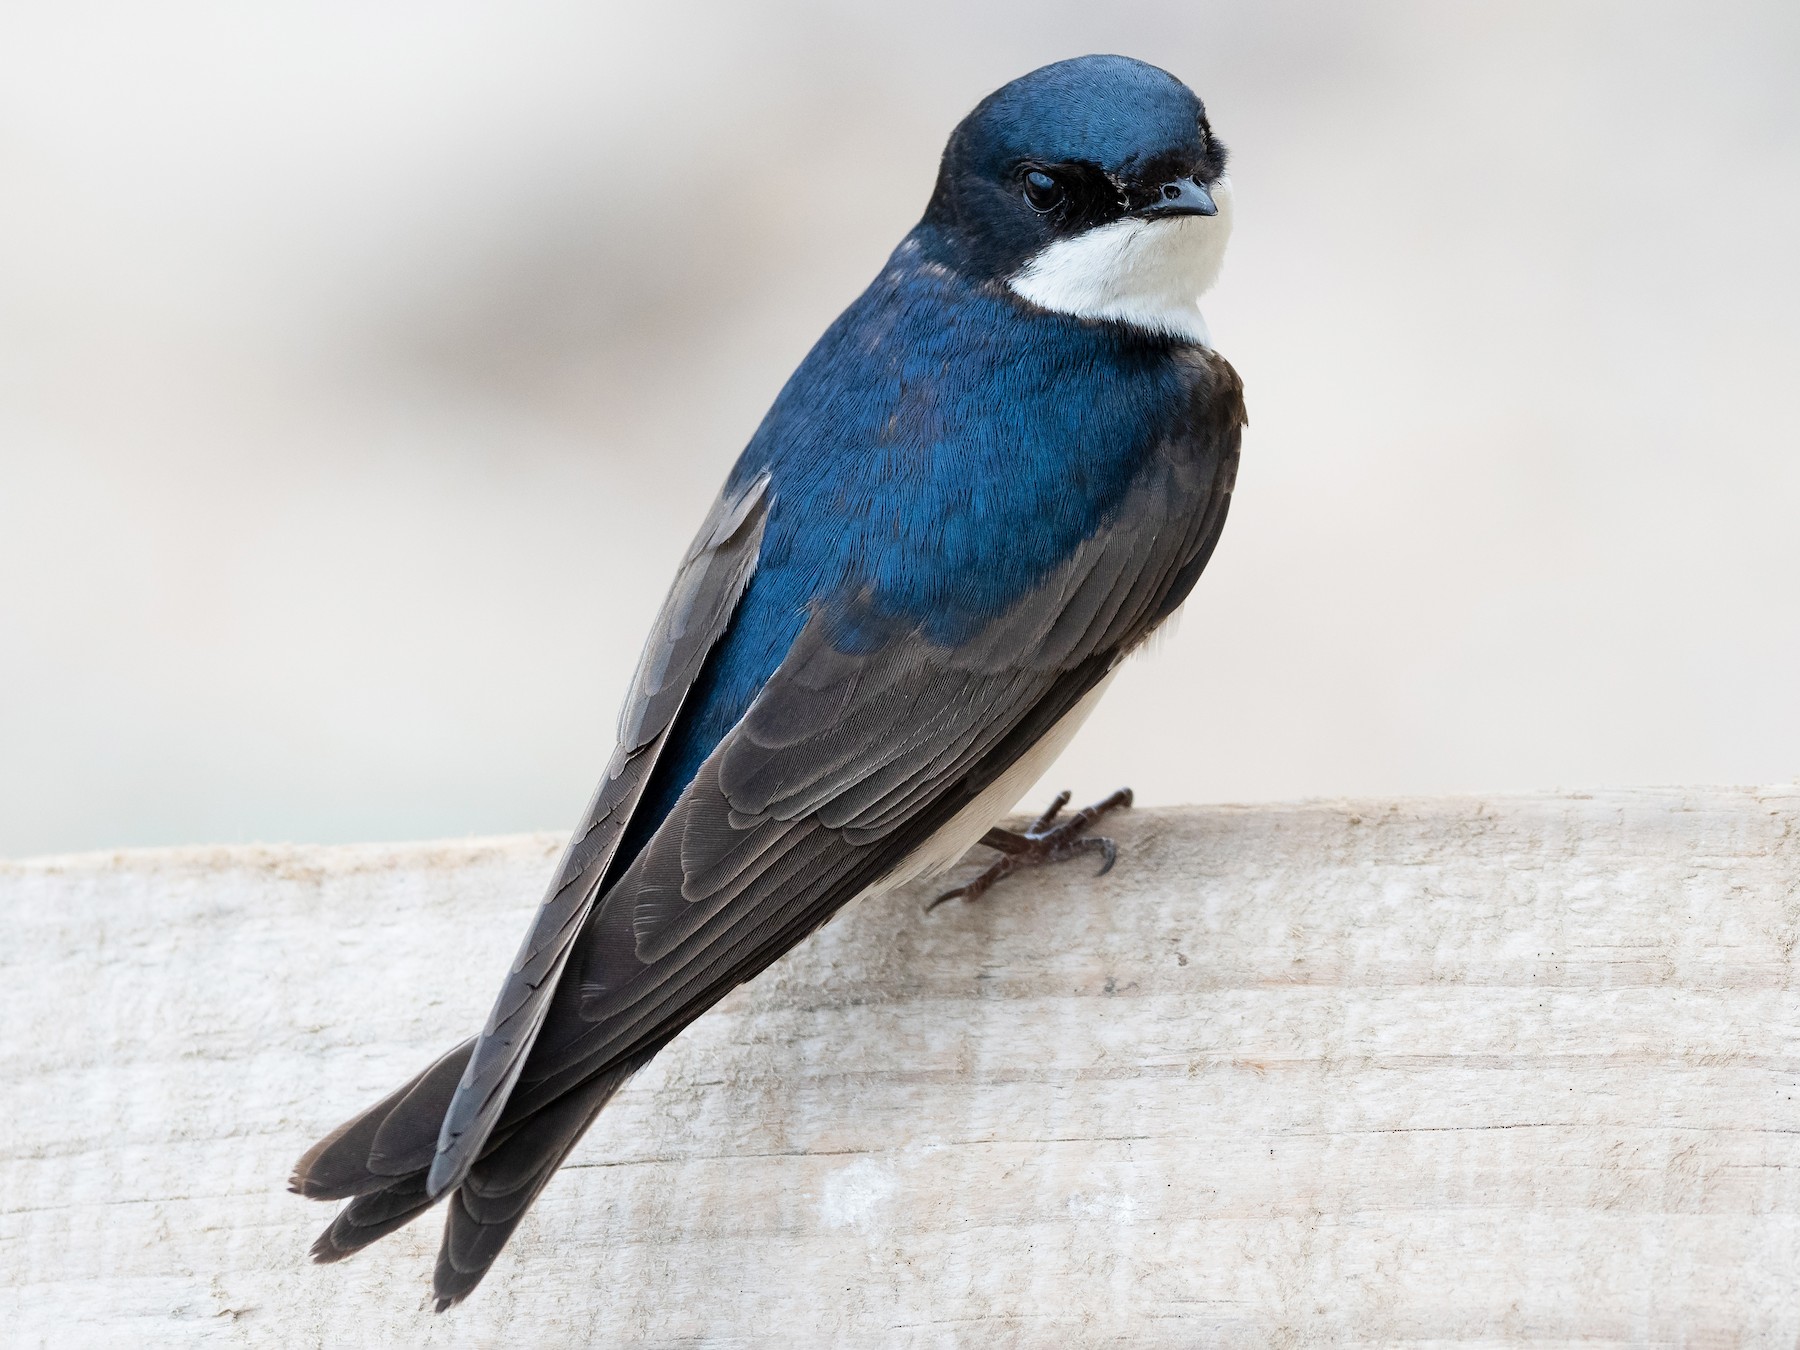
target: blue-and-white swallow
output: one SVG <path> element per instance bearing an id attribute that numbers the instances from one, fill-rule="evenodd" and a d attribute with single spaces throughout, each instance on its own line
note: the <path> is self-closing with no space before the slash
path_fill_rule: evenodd
<path id="1" fill-rule="evenodd" d="M 982 842 L 1002 857 L 964 896 L 1020 864 L 1111 848 L 1081 835 L 1092 811 L 1018 835 L 995 827 L 1079 727 L 1122 661 L 1180 606 L 1213 552 L 1228 513 L 1245 416 L 1240 379 L 1213 349 L 1198 301 L 1219 273 L 1232 218 L 1225 152 L 1197 95 L 1164 70 L 1120 56 L 1089 56 L 1037 69 L 986 97 L 951 133 L 926 211 L 871 284 L 826 331 L 775 399 L 681 563 L 624 704 L 617 747 L 482 1029 L 391 1095 L 330 1134 L 299 1160 L 292 1188 L 316 1199 L 350 1199 L 312 1249 L 318 1261 L 337 1261 L 446 1200 L 447 1220 L 433 1283 L 440 1311 L 475 1289 L 528 1207 L 612 1095 L 690 1022 L 857 898 L 947 867 Z"/>

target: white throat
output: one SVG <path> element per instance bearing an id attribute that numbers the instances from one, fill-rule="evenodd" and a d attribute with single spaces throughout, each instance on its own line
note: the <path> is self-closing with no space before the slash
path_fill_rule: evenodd
<path id="1" fill-rule="evenodd" d="M 1211 190 L 1219 212 L 1213 217 L 1181 216 L 1160 219 L 1124 218 L 1054 242 L 1031 257 L 1009 284 L 1016 295 L 1044 309 L 1087 319 L 1111 319 L 1210 347 L 1211 341 L 1198 301 L 1219 275 L 1232 224 L 1232 192 L 1229 178 L 1222 178 Z"/>

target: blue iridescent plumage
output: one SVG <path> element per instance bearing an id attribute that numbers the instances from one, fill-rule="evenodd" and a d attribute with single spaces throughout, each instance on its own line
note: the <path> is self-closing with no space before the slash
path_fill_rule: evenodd
<path id="1" fill-rule="evenodd" d="M 840 607 L 866 591 L 875 614 L 916 627 L 937 645 L 953 645 L 1037 586 L 1114 512 L 1146 458 L 1186 413 L 1190 390 L 1165 338 L 1030 310 L 928 260 L 935 231 L 927 224 L 907 237 L 870 288 L 829 328 L 783 389 L 731 473 L 727 490 L 769 472 L 771 506 L 757 571 L 684 709 L 621 849 L 621 862 L 634 855 L 726 732 L 740 719 L 816 607 Z"/>
<path id="2" fill-rule="evenodd" d="M 533 1199 L 620 1084 L 733 987 L 757 974 L 854 898 L 949 864 L 977 842 L 1003 853 L 964 895 L 1025 864 L 1111 850 L 1080 833 L 1092 813 L 1030 838 L 992 828 L 1078 725 L 1118 664 L 1180 605 L 1218 542 L 1233 487 L 1244 408 L 1235 371 L 1210 349 L 1197 300 L 1216 274 L 1229 226 L 1225 155 L 1196 96 L 1168 73 L 1123 57 L 1095 56 L 1042 68 L 989 95 L 951 134 L 925 214 L 864 293 L 832 324 L 773 402 L 677 572 L 628 697 L 617 748 L 478 1035 L 318 1143 L 297 1165 L 292 1186 L 306 1196 L 350 1201 L 313 1246 L 316 1260 L 338 1261 L 451 1196 L 434 1283 L 440 1311 L 473 1291 Z"/>

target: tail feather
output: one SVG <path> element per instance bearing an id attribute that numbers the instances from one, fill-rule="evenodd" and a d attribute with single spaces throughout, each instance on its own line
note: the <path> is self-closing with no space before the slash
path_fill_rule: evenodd
<path id="1" fill-rule="evenodd" d="M 474 1046 L 473 1038 L 454 1048 L 402 1087 L 327 1135 L 300 1159 L 290 1180 L 290 1189 L 309 1198 L 329 1200 L 354 1197 L 384 1190 L 421 1169 L 429 1167 L 436 1149 L 441 1122 Z"/>
<path id="2" fill-rule="evenodd" d="M 451 1199 L 433 1282 L 439 1312 L 464 1299 L 477 1287 L 536 1197 L 613 1094 L 650 1056 L 646 1054 L 614 1066 L 532 1114 L 477 1162 Z"/>
<path id="3" fill-rule="evenodd" d="M 444 1197 L 430 1195 L 427 1182 L 441 1124 L 475 1042 L 457 1046 L 399 1089 L 329 1134 L 299 1160 L 289 1188 L 310 1198 L 350 1200 L 312 1245 L 311 1256 L 319 1263 L 337 1262 L 405 1225 Z M 661 1045 L 607 1069 L 492 1136 L 486 1151 L 451 1197 L 433 1284 L 440 1311 L 463 1299 L 480 1283 L 528 1208 L 612 1095 Z"/>
<path id="4" fill-rule="evenodd" d="M 358 1196 L 345 1206 L 313 1244 L 310 1252 L 315 1261 L 322 1264 L 337 1262 L 403 1226 L 435 1203 L 426 1186 L 427 1169 L 421 1169 L 412 1175 L 382 1190 Z"/>

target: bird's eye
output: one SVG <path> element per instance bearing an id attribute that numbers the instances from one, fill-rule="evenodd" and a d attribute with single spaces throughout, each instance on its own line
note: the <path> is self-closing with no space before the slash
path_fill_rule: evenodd
<path id="1" fill-rule="evenodd" d="M 1029 205 L 1038 213 L 1051 212 L 1063 202 L 1065 194 L 1063 186 L 1051 175 L 1040 170 L 1031 170 L 1024 176 L 1024 195 Z"/>

